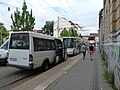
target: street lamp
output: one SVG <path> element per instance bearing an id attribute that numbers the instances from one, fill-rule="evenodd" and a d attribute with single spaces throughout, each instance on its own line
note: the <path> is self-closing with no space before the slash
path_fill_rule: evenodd
<path id="1" fill-rule="evenodd" d="M 1 46 L 2 44 L 2 29 L 1 28 L 4 24 L 0 22 L 0 26 L 1 32 Z"/>

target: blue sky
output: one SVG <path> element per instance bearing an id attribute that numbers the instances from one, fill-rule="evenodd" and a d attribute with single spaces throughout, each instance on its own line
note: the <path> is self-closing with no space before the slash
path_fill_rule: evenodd
<path id="1" fill-rule="evenodd" d="M 56 21 L 58 16 L 60 17 L 64 17 L 69 21 L 71 21 L 75 23 L 79 24 L 79 25 L 84 27 L 83 30 L 86 29 L 90 31 L 81 31 L 80 33 L 84 34 L 88 34 L 93 32 L 97 32 L 98 28 L 98 24 L 99 14 L 100 9 L 103 7 L 103 0 L 26 0 L 27 5 L 29 11 L 32 7 L 33 13 L 34 17 L 35 15 L 36 20 L 36 24 L 34 29 L 41 29 L 45 23 L 45 21 L 53 20 Z M 10 25 L 12 24 L 11 19 L 11 13 L 13 13 L 16 9 L 16 7 L 18 7 L 20 11 L 21 10 L 23 2 L 23 0 L 0 0 L 0 22 L 3 22 L 5 27 L 9 30 L 10 30 Z M 10 9 L 12 10 L 8 11 L 8 7 L 12 8 Z"/>

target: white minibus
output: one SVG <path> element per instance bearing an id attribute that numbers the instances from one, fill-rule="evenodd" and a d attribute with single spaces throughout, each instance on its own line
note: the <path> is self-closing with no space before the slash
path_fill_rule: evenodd
<path id="1" fill-rule="evenodd" d="M 9 50 L 8 65 L 11 66 L 12 66 L 25 69 L 34 69 L 40 67 L 42 67 L 42 69 L 47 70 L 49 66 L 49 64 L 54 63 L 55 63 L 56 59 L 56 45 L 55 38 L 51 36 L 45 35 L 39 33 L 31 32 L 15 32 L 11 33 L 10 37 Z"/>

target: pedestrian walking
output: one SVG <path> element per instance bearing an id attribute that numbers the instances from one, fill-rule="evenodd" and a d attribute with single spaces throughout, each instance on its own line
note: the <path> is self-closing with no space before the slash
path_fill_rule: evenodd
<path id="1" fill-rule="evenodd" d="M 93 56 L 93 54 L 95 50 L 94 46 L 91 44 L 89 47 L 89 54 L 92 61 L 94 59 L 92 58 Z"/>
<path id="2" fill-rule="evenodd" d="M 81 45 L 81 50 L 83 54 L 83 61 L 85 59 L 87 47 L 86 46 L 84 42 L 82 46 Z"/>

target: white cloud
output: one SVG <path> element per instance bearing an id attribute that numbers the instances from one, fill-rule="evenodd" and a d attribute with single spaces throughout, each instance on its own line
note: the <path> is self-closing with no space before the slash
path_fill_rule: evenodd
<path id="1" fill-rule="evenodd" d="M 35 29 L 41 29 L 46 21 L 50 20 L 54 20 L 56 21 L 58 16 L 67 18 L 67 19 L 77 23 L 81 26 L 85 26 L 85 28 L 87 28 L 91 29 L 90 32 L 96 32 L 98 28 L 98 15 L 100 10 L 103 6 L 102 7 L 103 2 L 102 1 L 104 0 L 26 0 L 27 5 L 29 11 L 32 7 L 33 13 L 34 17 L 35 15 L 36 21 Z M 5 2 L 9 4 L 11 8 L 11 10 L 9 13 L 7 10 L 7 6 L 5 5 L 1 5 L 0 8 L 0 20 L 4 22 L 7 28 L 10 29 L 11 20 L 10 15 L 15 11 L 16 7 L 19 7 L 21 11 L 23 0 L 6 0 Z M 62 3 L 62 7 L 61 5 Z M 70 8 L 69 6 L 70 4 Z M 72 11 L 71 9 L 72 7 Z M 77 21 L 76 19 L 77 17 Z"/>
<path id="2" fill-rule="evenodd" d="M 3 20 L 1 14 L 0 16 L 0 22 L 1 22 L 5 21 Z"/>

